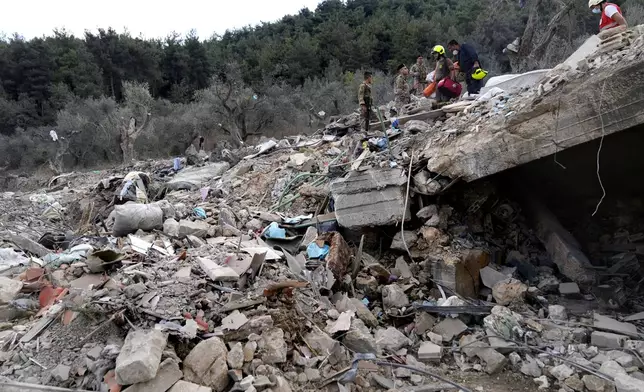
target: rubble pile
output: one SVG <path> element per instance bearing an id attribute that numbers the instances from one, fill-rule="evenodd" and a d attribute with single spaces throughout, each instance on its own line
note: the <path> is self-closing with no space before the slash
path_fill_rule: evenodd
<path id="1" fill-rule="evenodd" d="M 405 118 L 389 118 L 368 134 L 360 131 L 356 113 L 333 120 L 321 133 L 280 140 L 266 140 L 257 146 L 208 154 L 190 150 L 187 158 L 136 163 L 126 168 L 58 176 L 35 192 L 7 192 L 0 194 L 0 363 L 0 390 L 36 390 L 41 384 L 65 390 L 152 392 L 260 391 L 281 392 L 314 390 L 345 391 L 539 390 L 589 392 L 644 391 L 644 341 L 639 328 L 644 319 L 641 313 L 627 315 L 628 299 L 617 304 L 595 297 L 595 276 L 577 273 L 589 260 L 567 252 L 565 264 L 556 254 L 569 251 L 564 237 L 551 225 L 530 223 L 523 203 L 509 198 L 489 182 L 463 184 L 432 169 L 425 145 L 437 146 L 499 124 L 530 109 L 530 102 L 550 93 L 575 74 L 559 69 L 537 88 L 519 93 L 498 91 L 431 111 L 420 99 Z"/>

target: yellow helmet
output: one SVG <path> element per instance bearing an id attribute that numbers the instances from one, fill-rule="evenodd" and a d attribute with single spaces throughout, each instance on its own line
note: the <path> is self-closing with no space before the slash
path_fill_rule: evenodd
<path id="1" fill-rule="evenodd" d="M 485 78 L 487 76 L 488 72 L 480 68 L 477 68 L 471 75 L 474 80 L 481 80 Z"/>
<path id="2" fill-rule="evenodd" d="M 445 48 L 441 45 L 437 45 L 433 47 L 432 52 L 437 53 L 440 55 L 444 55 L 445 53 Z"/>
<path id="3" fill-rule="evenodd" d="M 591 8 L 602 3 L 603 0 L 589 0 L 588 7 Z"/>

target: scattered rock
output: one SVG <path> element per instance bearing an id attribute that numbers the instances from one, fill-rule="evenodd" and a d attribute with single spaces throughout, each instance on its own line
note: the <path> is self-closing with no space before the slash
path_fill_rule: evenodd
<path id="1" fill-rule="evenodd" d="M 386 309 L 391 308 L 400 308 L 408 306 L 410 305 L 409 299 L 407 295 L 401 287 L 396 284 L 390 284 L 392 285 L 382 286 L 382 297 L 383 305 Z"/>
<path id="2" fill-rule="evenodd" d="M 615 377 L 619 375 L 626 375 L 627 373 L 624 368 L 621 367 L 617 362 L 610 360 L 608 360 L 602 364 L 599 370 L 599 372 L 607 375 L 611 377 Z"/>
<path id="3" fill-rule="evenodd" d="M 624 343 L 628 338 L 627 336 L 619 335 L 611 333 L 598 331 L 594 331 L 591 335 L 591 344 L 598 347 L 603 348 L 617 349 L 622 348 Z"/>
<path id="4" fill-rule="evenodd" d="M 244 345 L 243 352 L 244 358 L 244 362 L 249 362 L 253 360 L 256 351 L 258 346 L 257 342 L 253 341 L 249 341 Z"/>
<path id="5" fill-rule="evenodd" d="M 593 392 L 614 392 L 615 389 L 611 382 L 603 379 L 594 375 L 585 375 L 581 378 L 587 390 Z"/>
<path id="6" fill-rule="evenodd" d="M 212 392 L 211 388 L 185 381 L 181 380 L 175 383 L 167 392 Z"/>
<path id="7" fill-rule="evenodd" d="M 230 369 L 241 369 L 244 363 L 244 350 L 242 344 L 238 342 L 233 344 L 228 353 L 227 358 L 227 363 Z"/>
<path id="8" fill-rule="evenodd" d="M 377 347 L 375 338 L 371 334 L 369 330 L 366 326 L 363 321 L 358 319 L 352 321 L 350 331 L 346 333 L 343 339 L 343 342 L 345 346 L 354 351 L 360 353 L 377 353 Z"/>
<path id="9" fill-rule="evenodd" d="M 479 271 L 480 277 L 482 282 L 484 286 L 491 289 L 498 283 L 504 280 L 508 279 L 508 277 L 500 272 L 488 266 L 486 266 Z"/>
<path id="10" fill-rule="evenodd" d="M 123 346 L 116 360 L 116 369 L 115 367 L 116 381 L 121 385 L 129 385 L 138 383 L 148 381 L 155 377 L 159 367 L 162 353 L 165 348 L 167 341 L 167 335 L 157 330 L 130 330 L 126 338 Z"/>
<path id="11" fill-rule="evenodd" d="M 644 391 L 644 381 L 639 380 L 635 378 L 624 374 L 619 375 L 615 376 L 615 385 L 618 392 L 640 392 Z"/>
<path id="12" fill-rule="evenodd" d="M 379 350 L 385 349 L 391 352 L 396 352 L 402 348 L 408 346 L 412 344 L 411 340 L 408 338 L 401 332 L 397 329 L 393 327 L 390 327 L 386 329 L 378 329 L 375 334 L 376 343 Z"/>
<path id="13" fill-rule="evenodd" d="M 0 275 L 0 303 L 8 303 L 14 299 L 22 289 L 23 285 L 21 281 L 11 279 Z"/>
<path id="14" fill-rule="evenodd" d="M 174 218 L 169 218 L 164 221 L 163 226 L 163 232 L 167 235 L 171 237 L 179 237 L 180 229 L 179 221 L 178 223 Z"/>
<path id="15" fill-rule="evenodd" d="M 415 231 L 404 231 L 404 236 L 405 242 L 404 244 L 402 238 L 402 234 L 400 231 L 395 234 L 390 248 L 393 250 L 401 251 L 405 252 L 407 248 L 405 247 L 405 243 L 409 249 L 414 246 L 418 240 L 418 237 Z"/>
<path id="16" fill-rule="evenodd" d="M 520 368 L 520 372 L 528 376 L 535 378 L 539 377 L 543 374 L 537 362 L 534 358 L 528 356 Z"/>
<path id="17" fill-rule="evenodd" d="M 566 321 L 568 318 L 567 314 L 566 309 L 564 306 L 558 305 L 552 305 L 548 306 L 548 315 L 549 319 Z"/>
<path id="18" fill-rule="evenodd" d="M 548 380 L 546 376 L 544 375 L 541 376 L 532 380 L 539 385 L 538 388 L 540 390 L 545 390 L 549 389 L 550 385 Z"/>
<path id="19" fill-rule="evenodd" d="M 184 360 L 183 367 L 185 380 L 210 387 L 216 392 L 223 392 L 226 388 L 228 384 L 227 350 L 223 341 L 217 337 L 212 337 L 197 344 Z"/>
<path id="20" fill-rule="evenodd" d="M 130 298 L 135 298 L 143 294 L 147 291 L 147 287 L 142 283 L 137 283 L 135 284 L 129 285 L 124 288 L 124 291 L 126 295 Z"/>
<path id="21" fill-rule="evenodd" d="M 559 286 L 559 291 L 560 295 L 565 296 L 570 296 L 568 297 L 574 296 L 572 297 L 577 296 L 580 294 L 580 290 L 578 284 L 574 282 L 570 282 L 566 283 L 560 283 Z"/>
<path id="22" fill-rule="evenodd" d="M 528 288 L 525 284 L 518 280 L 513 278 L 505 279 L 496 283 L 492 289 L 492 293 L 495 300 L 499 305 L 505 306 L 517 301 L 523 301 Z"/>
<path id="23" fill-rule="evenodd" d="M 284 363 L 287 359 L 287 353 L 288 349 L 284 337 L 284 333 L 282 329 L 278 328 L 272 328 L 262 332 L 262 339 L 259 344 L 259 345 L 263 352 L 262 355 L 262 359 L 265 363 L 270 364 Z"/>
<path id="24" fill-rule="evenodd" d="M 447 318 L 442 321 L 433 328 L 433 332 L 438 334 L 443 337 L 443 341 L 448 342 L 452 340 L 464 332 L 469 328 L 459 319 Z"/>
<path id="25" fill-rule="evenodd" d="M 61 364 L 60 364 L 55 367 L 55 368 L 51 370 L 51 374 L 57 381 L 62 382 L 66 381 L 69 379 L 71 367 L 69 366 Z"/>
<path id="26" fill-rule="evenodd" d="M 418 350 L 418 358 L 421 360 L 440 360 L 442 356 L 442 347 L 433 343 L 429 342 L 422 342 L 420 347 Z"/>
<path id="27" fill-rule="evenodd" d="M 565 380 L 564 385 L 565 385 L 573 390 L 573 391 L 578 392 L 584 392 L 584 382 L 580 379 L 578 375 L 573 375 Z"/>
<path id="28" fill-rule="evenodd" d="M 559 381 L 563 381 L 572 376 L 574 373 L 573 369 L 569 366 L 565 364 L 561 364 L 550 369 L 549 373 Z"/>
<path id="29" fill-rule="evenodd" d="M 133 385 L 124 390 L 124 392 L 164 392 L 171 388 L 178 380 L 180 380 L 183 376 L 178 364 L 174 359 L 168 358 L 160 364 L 158 371 L 155 377 L 151 380 Z"/>

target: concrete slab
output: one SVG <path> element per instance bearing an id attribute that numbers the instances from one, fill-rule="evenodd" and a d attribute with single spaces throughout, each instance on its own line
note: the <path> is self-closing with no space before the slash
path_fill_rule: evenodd
<path id="1" fill-rule="evenodd" d="M 407 180 L 402 169 L 369 170 L 362 173 L 356 172 L 351 172 L 349 177 L 337 180 L 331 183 L 331 192 L 334 198 L 336 218 L 340 226 L 347 228 L 358 228 L 362 227 L 392 225 L 402 221 L 405 193 L 404 186 Z M 412 217 L 408 210 L 405 215 L 407 220 Z"/>
<path id="2" fill-rule="evenodd" d="M 199 187 L 215 177 L 220 176 L 229 169 L 230 165 L 226 162 L 216 162 L 207 164 L 201 167 L 189 167 L 180 171 L 167 184 L 184 183 L 190 183 L 196 187 Z"/>

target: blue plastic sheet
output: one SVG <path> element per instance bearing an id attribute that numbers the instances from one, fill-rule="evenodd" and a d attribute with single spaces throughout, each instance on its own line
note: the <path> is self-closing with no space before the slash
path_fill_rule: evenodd
<path id="1" fill-rule="evenodd" d="M 199 218 L 202 219 L 206 219 L 207 217 L 206 213 L 204 209 L 200 207 L 195 207 L 193 210 L 194 215 Z"/>
<path id="2" fill-rule="evenodd" d="M 324 259 L 327 254 L 328 254 L 330 249 L 329 245 L 325 244 L 323 247 L 319 247 L 316 243 L 317 242 L 311 242 L 307 247 L 307 254 L 310 259 Z"/>
<path id="3" fill-rule="evenodd" d="M 266 238 L 281 239 L 287 238 L 286 237 L 286 233 L 285 229 L 279 227 L 278 223 L 277 222 L 273 222 L 264 230 L 263 234 Z"/>

